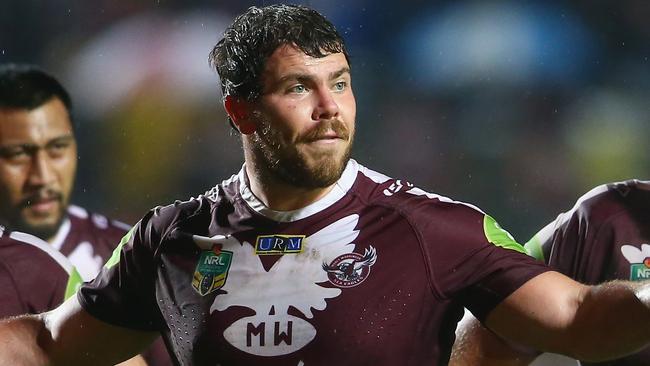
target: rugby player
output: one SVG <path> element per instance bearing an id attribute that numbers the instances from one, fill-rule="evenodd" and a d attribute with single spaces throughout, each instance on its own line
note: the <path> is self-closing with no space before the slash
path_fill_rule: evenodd
<path id="1" fill-rule="evenodd" d="M 44 71 L 31 65 L 13 64 L 1 64 L 0 69 L 0 223 L 13 231 L 26 232 L 47 241 L 53 249 L 61 252 L 72 264 L 84 281 L 90 281 L 96 276 L 119 242 L 129 229 L 128 225 L 70 204 L 78 157 L 71 115 L 71 99 L 68 93 L 56 79 Z M 170 365 L 171 361 L 162 343 L 157 343 L 153 350 L 147 351 L 147 358 L 152 365 Z M 64 298 L 58 297 L 59 302 L 39 311 L 49 310 L 60 304 Z M 37 271 L 44 281 L 48 280 L 49 273 Z M 32 287 L 23 291 L 35 291 Z"/>
<path id="2" fill-rule="evenodd" d="M 48 242 L 68 258 L 86 281 L 93 279 L 106 261 L 121 238 L 130 229 L 127 225 L 87 211 L 79 206 L 69 204 L 75 178 L 78 156 L 71 115 L 71 101 L 68 93 L 58 81 L 40 69 L 27 65 L 5 64 L 0 66 L 0 223 L 13 231 L 30 233 Z"/>
<path id="3" fill-rule="evenodd" d="M 119 250 L 93 282 L 82 286 L 77 295 L 49 313 L 13 319 L 0 324 L 0 339 L 11 337 L 12 342 L 0 343 L 0 360 L 21 355 L 23 363 L 45 358 L 54 365 L 107 364 L 133 355 L 160 333 L 172 349 L 177 365 L 444 365 L 448 361 L 457 322 L 466 306 L 490 328 L 505 336 L 558 351 L 596 358 L 615 357 L 650 342 L 646 324 L 650 323 L 650 288 L 634 282 L 591 287 L 574 281 L 529 256 L 494 219 L 477 208 L 424 190 L 405 180 L 395 179 L 374 171 L 349 158 L 355 130 L 356 103 L 352 91 L 351 67 L 344 42 L 331 23 L 316 11 L 301 6 L 275 5 L 251 8 L 236 18 L 209 56 L 220 75 L 226 111 L 241 135 L 245 160 L 241 171 L 196 198 L 151 210 L 125 235 Z"/>
<path id="4" fill-rule="evenodd" d="M 642 281 L 650 279 L 650 212 L 650 181 L 630 180 L 598 186 L 581 196 L 572 209 L 563 213 L 537 233 L 525 246 L 529 253 L 563 274 L 586 284 L 595 284 L 616 280 Z M 560 361 L 547 355 L 536 359 L 540 352 L 505 342 L 481 326 L 476 319 L 465 319 L 459 327 L 457 344 L 455 344 L 451 365 L 527 365 L 534 360 L 536 365 L 556 366 Z M 625 357 L 603 362 L 582 362 L 583 365 L 601 365 L 642 366 L 650 364 L 650 348 L 646 347 L 640 351 Z"/>

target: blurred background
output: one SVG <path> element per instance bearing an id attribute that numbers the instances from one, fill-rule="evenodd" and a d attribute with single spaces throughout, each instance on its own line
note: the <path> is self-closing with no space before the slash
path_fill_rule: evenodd
<path id="1" fill-rule="evenodd" d="M 315 0 L 294 2 L 316 7 L 333 21 L 346 39 L 352 57 L 353 83 L 358 105 L 355 157 L 362 164 L 396 178 L 405 178 L 423 189 L 479 205 L 522 241 L 576 202 L 577 197 L 597 184 L 632 178 L 649 178 L 650 157 L 645 150 L 650 130 L 650 2 L 643 0 L 603 1 L 534 1 Z M 240 169 L 243 159 L 239 137 L 231 132 L 223 109 L 217 76 L 208 66 L 207 55 L 233 17 L 251 5 L 269 5 L 272 1 L 221 1 L 1 0 L 0 5 L 0 62 L 26 62 L 38 64 L 58 77 L 72 93 L 80 152 L 79 172 L 73 202 L 132 224 L 151 207 L 200 194 Z"/>

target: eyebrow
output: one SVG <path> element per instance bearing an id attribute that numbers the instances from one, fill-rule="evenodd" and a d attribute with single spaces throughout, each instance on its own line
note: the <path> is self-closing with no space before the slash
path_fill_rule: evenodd
<path id="1" fill-rule="evenodd" d="M 45 143 L 43 147 L 46 148 L 53 145 L 53 144 L 65 142 L 70 142 L 74 141 L 74 136 L 71 134 L 68 134 L 59 136 L 53 138 Z M 0 150 L 7 150 L 13 148 L 19 147 L 31 149 L 42 147 L 29 141 L 28 143 L 11 143 L 3 145 L 0 145 Z"/>
<path id="2" fill-rule="evenodd" d="M 294 73 L 283 76 L 279 79 L 279 83 L 283 83 L 289 80 L 297 80 L 302 82 L 305 81 L 313 80 L 314 78 L 312 74 L 298 73 Z M 346 73 L 350 74 L 350 68 L 346 66 L 338 70 L 330 73 L 328 76 L 329 80 L 335 79 L 341 76 Z"/>

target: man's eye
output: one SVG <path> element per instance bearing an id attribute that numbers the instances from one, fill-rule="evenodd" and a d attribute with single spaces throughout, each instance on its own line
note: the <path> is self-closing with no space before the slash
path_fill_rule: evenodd
<path id="1" fill-rule="evenodd" d="M 26 150 L 21 148 L 10 148 L 6 149 L 0 149 L 0 157 L 1 157 L 8 160 L 17 160 L 28 157 L 28 154 Z"/>
<path id="2" fill-rule="evenodd" d="M 343 81 L 340 81 L 334 84 L 334 89 L 337 91 L 341 91 L 345 90 L 347 86 L 347 82 Z"/>
<path id="3" fill-rule="evenodd" d="M 305 93 L 307 90 L 305 86 L 303 85 L 295 85 L 289 89 L 289 92 L 294 93 Z"/>
<path id="4" fill-rule="evenodd" d="M 55 143 L 50 146 L 49 147 L 50 150 L 57 151 L 63 150 L 69 147 L 71 143 L 67 142 L 57 142 L 59 143 Z"/>
<path id="5" fill-rule="evenodd" d="M 70 145 L 70 143 L 68 142 L 56 142 L 58 143 L 54 143 L 47 147 L 47 151 L 53 156 L 59 156 L 63 154 L 67 149 Z"/>

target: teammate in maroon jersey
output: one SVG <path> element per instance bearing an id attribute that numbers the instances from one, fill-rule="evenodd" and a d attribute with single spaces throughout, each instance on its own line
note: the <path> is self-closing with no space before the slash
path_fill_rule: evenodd
<path id="1" fill-rule="evenodd" d="M 98 273 L 128 229 L 127 225 L 69 204 L 76 171 L 77 152 L 70 112 L 72 107 L 70 98 L 66 90 L 54 77 L 39 69 L 29 65 L 3 64 L 0 68 L 0 222 L 12 230 L 30 233 L 48 242 L 52 248 L 64 254 L 85 281 L 91 281 Z M 157 344 L 157 351 L 147 355 L 153 365 L 167 365 L 171 363 L 162 344 Z M 49 274 L 41 272 L 43 280 L 49 279 Z M 30 288 L 24 291 L 34 291 Z"/>
<path id="2" fill-rule="evenodd" d="M 82 286 L 77 296 L 45 315 L 18 318 L 0 325 L 0 338 L 10 336 L 13 341 L 0 344 L 0 359 L 21 355 L 24 360 L 46 358 L 54 364 L 109 364 L 135 353 L 161 332 L 179 365 L 442 365 L 448 361 L 456 324 L 466 306 L 489 327 L 510 338 L 524 340 L 536 346 L 602 358 L 627 352 L 650 341 L 644 326 L 650 322 L 650 287 L 632 283 L 593 287 L 577 283 L 532 258 L 490 217 L 475 207 L 423 191 L 407 181 L 389 178 L 348 159 L 355 130 L 356 105 L 352 90 L 350 65 L 344 43 L 332 24 L 315 11 L 301 6 L 274 5 L 262 8 L 253 7 L 234 21 L 210 56 L 221 78 L 224 104 L 232 123 L 242 134 L 245 163 L 241 171 L 199 197 L 150 211 L 123 239 L 119 250 L 93 282 Z M 621 328 L 611 328 L 598 321 L 606 318 L 620 321 Z M 106 348 L 107 339 L 115 346 Z"/>
<path id="3" fill-rule="evenodd" d="M 84 208 L 69 205 L 77 164 L 77 149 L 70 115 L 71 103 L 69 95 L 59 82 L 42 70 L 26 65 L 6 64 L 0 66 L 0 223 L 13 230 L 30 233 L 41 238 L 68 257 L 86 281 L 95 277 L 129 227 L 100 215 L 88 213 Z"/>
<path id="4" fill-rule="evenodd" d="M 563 213 L 536 234 L 525 246 L 529 253 L 558 271 L 583 283 L 594 284 L 616 280 L 644 281 L 650 278 L 650 214 L 648 210 L 650 203 L 650 182 L 634 180 L 598 186 L 581 197 L 570 211 Z M 459 357 L 453 361 L 455 365 L 528 365 L 540 353 L 520 347 L 512 347 L 483 328 L 474 320 L 459 328 L 459 343 L 464 346 L 455 345 L 454 355 Z M 650 350 L 647 346 L 641 351 L 626 357 L 604 362 L 581 362 L 582 365 L 603 365 L 640 366 L 650 364 Z M 535 361 L 537 365 L 557 365 L 559 361 L 546 355 Z"/>

